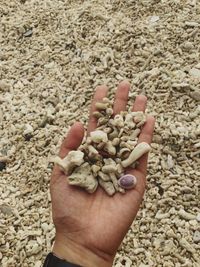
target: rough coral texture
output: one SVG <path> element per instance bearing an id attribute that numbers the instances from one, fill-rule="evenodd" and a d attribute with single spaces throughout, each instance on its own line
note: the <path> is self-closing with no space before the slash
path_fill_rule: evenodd
<path id="1" fill-rule="evenodd" d="M 130 103 L 139 92 L 148 96 L 148 108 L 157 117 L 156 126 L 149 162 L 146 194 L 140 210 L 135 220 L 118 252 L 114 266 L 153 267 L 195 267 L 199 266 L 200 250 L 200 242 L 197 238 L 200 220 L 199 196 L 200 154 L 200 128 L 199 124 L 200 106 L 200 71 L 199 26 L 200 2 L 196 0 L 147 0 L 143 1 L 101 0 L 70 1 L 40 0 L 0 0 L 0 162 L 2 169 L 0 176 L 0 266 L 5 267 L 40 267 L 46 255 L 50 250 L 55 233 L 50 214 L 50 196 L 48 190 L 52 165 L 46 162 L 58 151 L 63 137 L 75 119 L 86 123 L 88 118 L 88 110 L 95 86 L 106 83 L 110 88 L 109 95 L 113 95 L 120 80 L 127 79 L 131 81 Z M 33 131 L 26 136 L 22 132 L 28 128 Z"/>
<path id="2" fill-rule="evenodd" d="M 136 186 L 119 186 L 122 184 L 117 181 L 121 178 L 127 167 L 133 166 L 139 158 L 150 151 L 150 145 L 144 142 L 137 144 L 139 132 L 138 130 L 134 140 L 130 135 L 146 123 L 146 115 L 142 112 L 123 111 L 113 116 L 112 101 L 107 98 L 103 98 L 102 101 L 95 104 L 97 111 L 93 112 L 93 116 L 96 116 L 97 112 L 102 116 L 98 116 L 97 125 L 103 116 L 104 121 L 93 131 L 88 136 L 80 147 L 81 150 L 72 151 L 63 159 L 56 158 L 55 162 L 64 170 L 66 174 L 71 174 L 68 177 L 68 181 L 70 185 L 75 185 L 83 188 L 90 193 L 94 193 L 98 187 L 98 183 L 102 187 L 109 196 L 113 196 L 113 187 L 115 192 L 125 193 L 125 189 L 130 189 Z M 117 136 L 114 140 L 118 142 L 113 142 L 113 138 L 107 135 L 107 130 L 109 127 L 111 134 L 115 129 Z M 109 179 L 106 183 L 104 177 L 102 177 L 102 173 L 106 174 Z M 123 180 L 125 185 L 129 176 L 124 176 Z M 99 169 L 93 167 L 100 163 Z M 93 185 L 91 188 L 91 181 L 93 181 Z M 108 108 L 110 112 L 107 112 Z M 85 167 L 87 163 L 87 168 Z"/>

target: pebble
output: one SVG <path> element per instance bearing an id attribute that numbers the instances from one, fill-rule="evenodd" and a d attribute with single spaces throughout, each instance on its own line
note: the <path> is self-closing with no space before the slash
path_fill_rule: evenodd
<path id="1" fill-rule="evenodd" d="M 46 222 L 41 224 L 41 227 L 46 235 L 47 231 L 48 233 L 49 228 L 49 224 L 47 224 Z"/>
<path id="2" fill-rule="evenodd" d="M 38 260 L 40 261 L 38 261 L 35 263 L 35 267 L 41 267 L 42 265 L 42 261 Z"/>
<path id="3" fill-rule="evenodd" d="M 200 213 L 198 213 L 196 219 L 199 223 L 200 221 Z"/>
<path id="4" fill-rule="evenodd" d="M 193 254 L 195 251 L 194 247 L 184 238 L 181 238 L 179 241 L 180 246 L 185 249 L 189 252 Z"/>
<path id="5" fill-rule="evenodd" d="M 186 26 L 191 27 L 198 27 L 199 25 L 199 23 L 190 21 L 186 21 L 185 24 Z"/>
<path id="6" fill-rule="evenodd" d="M 183 44 L 183 48 L 187 51 L 189 51 L 194 48 L 193 43 L 188 41 Z"/>
<path id="7" fill-rule="evenodd" d="M 184 219 L 187 220 L 194 220 L 196 217 L 196 215 L 186 212 L 184 209 L 180 209 L 178 212 L 179 216 Z"/>
<path id="8" fill-rule="evenodd" d="M 155 23 L 156 22 L 161 18 L 158 16 L 151 16 L 149 20 L 150 23 Z"/>
<path id="9" fill-rule="evenodd" d="M 172 87 L 180 90 L 182 89 L 182 90 L 186 89 L 190 89 L 190 85 L 187 83 L 174 83 L 173 82 Z"/>
<path id="10" fill-rule="evenodd" d="M 194 68 L 192 68 L 189 72 L 190 75 L 195 78 L 199 78 L 200 80 L 200 69 Z"/>
<path id="11" fill-rule="evenodd" d="M 34 132 L 33 128 L 30 124 L 26 124 L 24 128 L 25 128 L 23 134 L 24 136 L 32 134 Z"/>
<path id="12" fill-rule="evenodd" d="M 167 163 L 168 169 L 172 169 L 174 167 L 174 163 L 173 159 L 171 155 L 168 155 L 167 158 Z"/>
<path id="13" fill-rule="evenodd" d="M 10 206 L 6 204 L 2 204 L 1 206 L 0 204 L 0 211 L 5 215 L 9 215 L 13 214 L 12 208 Z"/>
<path id="14" fill-rule="evenodd" d="M 196 243 L 200 242 L 200 231 L 195 230 L 197 231 L 194 232 L 193 241 Z"/>
<path id="15" fill-rule="evenodd" d="M 200 101 L 200 92 L 199 91 L 195 91 L 190 93 L 191 98 L 192 98 L 197 101 Z"/>
<path id="16" fill-rule="evenodd" d="M 125 189 L 130 189 L 135 187 L 137 182 L 137 180 L 135 176 L 128 174 L 123 176 L 119 179 L 119 181 L 118 182 L 121 187 Z"/>
<path id="17" fill-rule="evenodd" d="M 195 68 L 197 69 L 200 69 L 200 64 L 199 62 L 196 66 L 195 64 Z"/>
<path id="18" fill-rule="evenodd" d="M 6 169 L 6 162 L 2 161 L 4 162 L 0 162 L 0 171 L 4 171 L 2 170 Z"/>
<path id="19" fill-rule="evenodd" d="M 33 33 L 33 31 L 34 30 L 30 29 L 25 32 L 23 34 L 24 37 L 31 37 Z"/>
<path id="20" fill-rule="evenodd" d="M 50 63 L 44 65 L 45 68 L 48 69 L 52 69 L 55 65 L 55 63 L 54 62 L 50 62 Z"/>
<path id="21" fill-rule="evenodd" d="M 10 87 L 9 83 L 4 80 L 0 80 L 0 91 L 9 91 Z"/>

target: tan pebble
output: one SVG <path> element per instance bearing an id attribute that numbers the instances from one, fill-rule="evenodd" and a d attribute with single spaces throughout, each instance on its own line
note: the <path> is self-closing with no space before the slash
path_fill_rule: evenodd
<path id="1" fill-rule="evenodd" d="M 133 117 L 132 114 L 128 113 L 125 117 L 125 126 L 126 124 L 129 128 L 134 129 L 136 125 L 137 124 L 133 121 Z"/>
<path id="2" fill-rule="evenodd" d="M 101 171 L 100 172 L 99 170 L 98 175 L 102 180 L 106 182 L 111 180 L 110 179 L 110 178 L 108 174 L 104 173 Z"/>
<path id="3" fill-rule="evenodd" d="M 105 103 L 111 104 L 112 103 L 110 99 L 106 97 L 105 96 L 102 100 L 104 104 Z"/>
<path id="4" fill-rule="evenodd" d="M 88 145 L 88 157 L 91 158 L 96 157 L 94 156 L 99 155 L 99 153 L 97 149 L 93 146 L 92 145 Z"/>
<path id="5" fill-rule="evenodd" d="M 104 132 L 108 134 L 112 132 L 112 128 L 110 127 L 106 127 L 102 129 Z"/>
<path id="6" fill-rule="evenodd" d="M 99 143 L 104 142 L 105 144 L 108 140 L 108 137 L 106 133 L 104 131 L 98 130 L 96 130 L 92 132 L 91 131 L 90 135 L 92 142 Z"/>
<path id="7" fill-rule="evenodd" d="M 129 140 L 129 136 L 123 136 L 119 139 L 122 141 L 126 141 L 125 142 Z"/>
<path id="8" fill-rule="evenodd" d="M 123 116 L 119 114 L 118 114 L 116 115 L 115 115 L 113 123 L 113 126 L 118 127 L 116 128 L 120 128 L 124 127 L 124 123 Z"/>
<path id="9" fill-rule="evenodd" d="M 53 159 L 52 160 L 54 163 L 59 165 L 65 173 L 66 174 L 70 174 L 75 166 L 80 166 L 84 161 L 83 156 L 84 158 L 84 153 L 80 151 L 70 151 L 67 156 L 63 159 L 59 158 L 61 157 L 56 157 Z"/>
<path id="10" fill-rule="evenodd" d="M 108 134 L 109 141 L 110 139 L 111 141 L 115 138 L 117 138 L 119 134 L 117 129 L 115 126 L 113 130 L 111 133 Z"/>
<path id="11" fill-rule="evenodd" d="M 111 141 L 107 141 L 104 147 L 104 151 L 108 152 L 109 155 L 114 156 L 116 154 L 116 150 L 115 145 L 114 147 Z"/>
<path id="12" fill-rule="evenodd" d="M 199 62 L 196 66 L 195 64 L 195 68 L 197 69 L 200 69 L 200 64 Z"/>
<path id="13" fill-rule="evenodd" d="M 192 68 L 189 72 L 190 75 L 195 78 L 199 78 L 200 80 L 200 69 Z"/>
<path id="14" fill-rule="evenodd" d="M 76 168 L 70 176 L 68 176 L 68 180 L 70 185 L 79 186 L 83 188 L 88 192 L 90 193 L 94 193 L 96 191 L 98 184 L 98 182 L 94 176 L 93 176 L 90 165 L 87 162 Z"/>
<path id="15" fill-rule="evenodd" d="M 95 174 L 99 174 L 98 173 L 100 170 L 101 169 L 100 166 L 96 165 L 92 165 L 91 170 L 92 168 L 92 172 Z"/>
<path id="16" fill-rule="evenodd" d="M 107 108 L 106 110 L 106 114 L 109 116 L 111 116 L 113 113 L 113 109 L 111 108 Z"/>
<path id="17" fill-rule="evenodd" d="M 190 95 L 194 100 L 199 101 L 200 101 L 200 92 L 198 91 L 193 91 L 195 92 L 191 92 Z M 199 71 L 200 71 L 200 70 L 199 69 Z"/>
<path id="18" fill-rule="evenodd" d="M 199 223 L 200 221 L 200 213 L 198 213 L 196 217 L 196 219 Z"/>
<path id="19" fill-rule="evenodd" d="M 102 117 L 98 119 L 97 126 L 100 126 L 106 124 L 108 120 L 106 117 Z"/>
<path id="20" fill-rule="evenodd" d="M 103 142 L 98 144 L 97 143 L 96 147 L 98 150 L 102 150 L 106 144 L 106 143 Z"/>
<path id="21" fill-rule="evenodd" d="M 105 190 L 108 195 L 111 196 L 115 194 L 115 189 L 112 182 L 109 181 L 107 182 L 100 179 L 99 178 L 99 183 L 101 187 Z"/>
<path id="22" fill-rule="evenodd" d="M 1 91 L 5 92 L 10 90 L 10 85 L 7 81 L 3 80 L 0 80 L 0 91 Z"/>
<path id="23" fill-rule="evenodd" d="M 184 219 L 187 220 L 194 220 L 196 217 L 196 215 L 186 212 L 184 209 L 180 209 L 178 212 L 179 216 Z"/>
<path id="24" fill-rule="evenodd" d="M 34 131 L 33 127 L 29 124 L 25 124 L 23 134 L 24 135 L 32 134 Z"/>
<path id="25" fill-rule="evenodd" d="M 93 111 L 93 116 L 98 119 L 104 116 L 103 114 L 97 111 L 95 111 L 94 113 Z"/>
<path id="26" fill-rule="evenodd" d="M 101 102 L 97 102 L 96 104 L 95 102 L 95 107 L 99 110 L 106 110 L 108 108 L 108 104 L 106 103 Z"/>
<path id="27" fill-rule="evenodd" d="M 185 249 L 189 252 L 193 254 L 195 253 L 195 249 L 194 248 L 185 238 L 180 238 L 182 239 L 178 240 L 181 247 Z"/>
<path id="28" fill-rule="evenodd" d="M 163 136 L 157 135 L 155 134 L 153 137 L 153 143 L 161 144 L 163 142 L 162 137 Z"/>
<path id="29" fill-rule="evenodd" d="M 193 241 L 196 243 L 199 243 L 200 241 L 200 231 L 197 231 L 197 229 L 194 233 L 193 237 Z"/>
<path id="30" fill-rule="evenodd" d="M 114 138 L 112 141 L 112 145 L 115 146 L 119 145 L 120 141 L 120 138 Z"/>
<path id="31" fill-rule="evenodd" d="M 102 172 L 103 172 L 107 174 L 108 174 L 112 172 L 116 172 L 117 170 L 117 169 L 116 165 L 109 164 L 111 165 L 104 165 L 102 168 Z"/>
<path id="32" fill-rule="evenodd" d="M 86 144 L 90 145 L 92 143 L 92 139 L 89 135 L 86 140 Z"/>
<path id="33" fill-rule="evenodd" d="M 130 149 L 125 147 L 126 148 L 121 148 L 117 155 L 120 159 L 124 160 L 128 158 L 131 152 L 131 150 Z"/>
<path id="34" fill-rule="evenodd" d="M 130 138 L 131 140 L 135 140 L 136 136 L 137 138 L 140 133 L 142 131 L 140 129 L 136 129 L 131 133 Z"/>

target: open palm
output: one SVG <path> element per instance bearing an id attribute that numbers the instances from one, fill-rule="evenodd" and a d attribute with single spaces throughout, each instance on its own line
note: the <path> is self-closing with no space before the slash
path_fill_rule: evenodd
<path id="1" fill-rule="evenodd" d="M 126 192 L 125 194 L 116 193 L 114 196 L 110 197 L 99 187 L 95 193 L 89 194 L 80 188 L 69 185 L 66 180 L 67 178 L 59 167 L 56 165 L 53 171 L 51 181 L 51 190 L 53 214 L 53 218 L 56 229 L 56 240 L 54 248 L 55 253 L 60 254 L 61 257 L 68 259 L 80 265 L 80 261 L 75 259 L 71 255 L 65 257 L 63 246 L 67 249 L 71 250 L 74 245 L 74 251 L 77 248 L 86 252 L 89 251 L 89 255 L 96 255 L 94 256 L 101 259 L 105 263 L 83 265 L 81 266 L 111 266 L 113 259 L 118 248 L 134 219 L 137 213 L 142 200 L 145 189 L 146 180 L 147 158 L 145 154 L 139 161 L 139 166 L 135 169 L 127 169 L 126 172 L 136 176 L 138 182 L 135 188 Z M 76 150 L 80 145 L 82 141 L 84 133 L 84 129 L 82 124 L 77 122 L 71 128 L 67 136 L 64 140 L 60 150 L 60 158 L 65 157 L 70 150 Z M 114 104 L 114 115 L 126 109 L 130 84 L 125 81 L 120 83 L 117 89 Z M 96 128 L 96 120 L 92 115 L 95 109 L 95 103 L 107 95 L 107 88 L 104 86 L 100 86 L 96 90 L 91 107 L 87 133 L 88 134 Z M 140 134 L 139 138 L 139 142 L 145 142 L 150 143 L 152 138 L 154 126 L 154 117 L 148 116 L 147 121 Z M 133 107 L 133 111 L 145 111 L 147 101 L 145 96 L 137 96 Z M 66 255 L 69 253 L 66 250 Z"/>

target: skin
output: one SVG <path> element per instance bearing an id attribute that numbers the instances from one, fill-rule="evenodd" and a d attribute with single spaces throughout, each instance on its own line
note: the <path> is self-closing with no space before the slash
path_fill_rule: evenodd
<path id="1" fill-rule="evenodd" d="M 127 169 L 126 172 L 132 174 L 137 177 L 137 186 L 132 190 L 127 191 L 126 194 L 116 193 L 113 197 L 109 197 L 100 187 L 94 194 L 89 194 L 80 188 L 68 185 L 67 178 L 57 165 L 55 166 L 52 174 L 50 187 L 52 200 L 53 219 L 56 229 L 56 236 L 53 251 L 57 256 L 75 264 L 87 267 L 92 267 L 99 266 L 103 267 L 112 266 L 113 261 L 117 250 L 133 221 L 138 211 L 144 195 L 146 183 L 147 165 L 148 154 L 145 154 L 139 161 L 138 169 Z M 62 144 L 59 155 L 62 158 L 66 156 L 69 151 L 77 149 L 81 144 L 84 133 L 84 129 L 82 123 L 76 122 L 71 128 L 68 134 L 65 138 Z M 126 109 L 130 85 L 127 81 L 123 81 L 118 86 L 115 97 L 114 107 L 114 114 Z M 95 110 L 95 103 L 107 95 L 107 86 L 101 86 L 96 89 L 90 111 L 90 116 L 88 124 L 87 135 L 95 129 L 97 121 L 92 115 Z M 152 116 L 148 116 L 147 121 L 143 128 L 139 137 L 139 142 L 144 142 L 151 143 L 154 127 L 155 120 Z M 141 95 L 136 97 L 135 103 L 133 105 L 133 111 L 145 111 L 147 100 L 145 96 Z"/>

